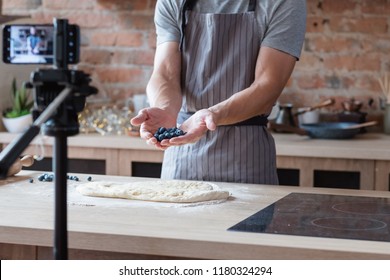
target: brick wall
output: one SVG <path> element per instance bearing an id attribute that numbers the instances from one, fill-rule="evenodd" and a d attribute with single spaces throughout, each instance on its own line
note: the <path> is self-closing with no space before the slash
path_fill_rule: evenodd
<path id="1" fill-rule="evenodd" d="M 301 60 L 298 64 L 281 100 L 293 101 L 295 104 L 308 105 L 330 97 L 335 97 L 338 102 L 335 109 L 340 109 L 341 101 L 353 97 L 364 102 L 366 111 L 379 112 L 378 99 L 381 93 L 377 77 L 386 71 L 390 71 L 390 0 L 307 0 L 308 15 L 307 22 L 307 33 Z M 374 98 L 374 104 L 369 109 L 367 105 L 370 97 Z"/>
<path id="2" fill-rule="evenodd" d="M 339 110 L 341 101 L 353 97 L 364 102 L 364 109 L 375 114 L 380 113 L 378 102 L 380 91 L 376 78 L 385 71 L 390 71 L 390 0 L 307 0 L 308 15 L 306 39 L 301 59 L 280 99 L 281 102 L 293 102 L 295 106 L 304 106 L 311 105 L 329 97 L 335 97 L 338 103 L 330 110 Z M 51 22 L 53 17 L 65 17 L 82 28 L 81 62 L 77 67 L 98 77 L 111 97 L 115 100 L 123 99 L 137 92 L 143 92 L 147 81 L 151 73 L 155 46 L 153 15 L 156 0 L 3 0 L 3 14 L 27 14 L 39 22 Z M 373 106 L 368 107 L 368 98 L 374 98 Z"/>

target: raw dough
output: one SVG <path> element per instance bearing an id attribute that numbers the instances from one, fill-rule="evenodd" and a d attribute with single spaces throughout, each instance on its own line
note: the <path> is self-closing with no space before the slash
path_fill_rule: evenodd
<path id="1" fill-rule="evenodd" d="M 229 192 L 220 190 L 218 186 L 214 184 L 206 182 L 172 180 L 171 180 L 157 180 L 153 181 L 142 181 L 126 183 L 102 181 L 90 182 L 77 186 L 77 191 L 82 194 L 88 196 L 119 198 L 148 201 L 169 202 L 174 202 L 187 203 L 226 199 L 229 197 Z"/>

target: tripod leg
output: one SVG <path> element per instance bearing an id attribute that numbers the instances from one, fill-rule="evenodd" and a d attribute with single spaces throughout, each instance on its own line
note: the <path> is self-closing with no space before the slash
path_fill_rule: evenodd
<path id="1" fill-rule="evenodd" d="M 66 260 L 68 257 L 67 246 L 68 248 L 67 239 L 67 170 L 68 166 L 67 155 L 67 137 L 63 135 L 55 136 L 54 150 L 53 167 L 55 182 L 55 216 L 54 249 L 54 255 L 55 259 L 60 260 Z"/>

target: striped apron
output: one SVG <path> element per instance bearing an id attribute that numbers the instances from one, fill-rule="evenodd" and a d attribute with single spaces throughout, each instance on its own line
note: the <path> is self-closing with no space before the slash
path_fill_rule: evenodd
<path id="1" fill-rule="evenodd" d="M 182 81 L 183 103 L 178 120 L 179 124 L 199 109 L 207 108 L 228 98 L 234 94 L 250 86 L 254 80 L 256 63 L 260 47 L 261 36 L 255 14 L 256 0 L 250 0 L 247 12 L 236 14 L 221 14 L 199 13 L 192 11 L 196 1 L 186 0 L 182 6 L 183 23 L 182 30 L 182 40 L 180 44 L 182 51 Z M 215 131 L 208 131 L 205 136 L 196 143 L 169 148 L 165 151 L 161 178 L 166 179 L 177 179 L 265 184 L 278 184 L 276 169 L 276 157 L 274 140 L 266 128 L 266 117 L 256 117 L 242 123 L 225 126 L 218 126 Z"/>

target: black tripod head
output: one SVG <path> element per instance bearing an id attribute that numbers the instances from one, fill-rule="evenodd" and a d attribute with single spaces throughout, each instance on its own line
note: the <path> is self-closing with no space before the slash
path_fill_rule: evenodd
<path id="1" fill-rule="evenodd" d="M 67 88 L 71 89 L 71 93 L 62 103 L 57 109 L 55 113 L 42 126 L 42 132 L 47 135 L 51 136 L 55 136 L 58 134 L 62 134 L 66 136 L 72 136 L 78 134 L 79 130 L 78 116 L 77 114 L 83 110 L 85 105 L 86 97 L 97 93 L 97 89 L 89 85 L 91 80 L 89 75 L 81 71 L 62 69 L 46 69 L 33 72 L 31 76 L 31 81 L 28 85 L 34 89 L 34 99 L 33 120 L 37 119 L 39 116 L 58 95 L 61 91 Z"/>
<path id="2" fill-rule="evenodd" d="M 88 74 L 81 71 L 71 70 L 68 69 L 68 63 L 77 63 L 79 59 L 79 43 L 80 33 L 77 25 L 69 25 L 67 19 L 54 19 L 54 60 L 53 69 L 41 69 L 36 71 L 31 74 L 31 80 L 28 86 L 34 89 L 34 100 L 33 119 L 35 120 L 59 94 L 62 91 L 66 88 L 71 89 L 71 93 L 58 108 L 52 116 L 42 127 L 43 133 L 50 136 L 55 136 L 59 134 L 66 136 L 71 136 L 79 133 L 79 127 L 77 114 L 83 110 L 85 105 L 86 97 L 97 93 L 97 89 L 89 85 L 91 80 Z"/>

